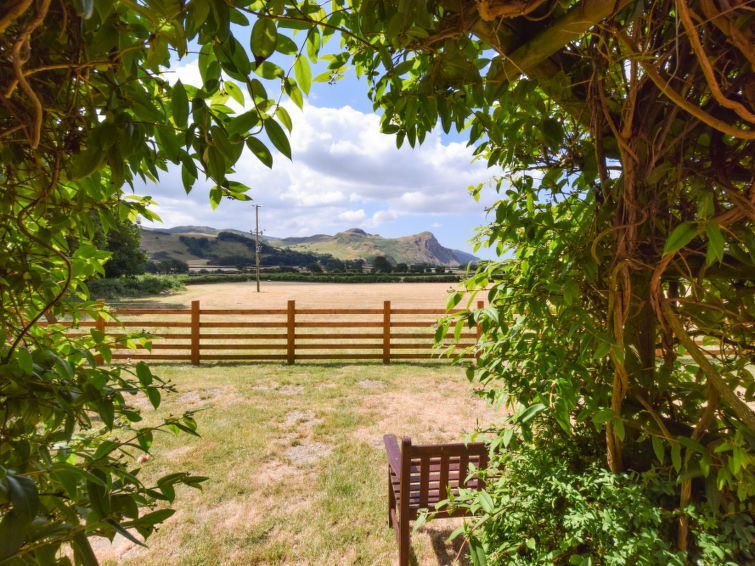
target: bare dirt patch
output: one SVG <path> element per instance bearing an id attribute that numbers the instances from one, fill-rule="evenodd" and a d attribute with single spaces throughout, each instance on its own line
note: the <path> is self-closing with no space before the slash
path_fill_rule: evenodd
<path id="1" fill-rule="evenodd" d="M 327 456 L 332 451 L 331 447 L 319 442 L 305 440 L 291 446 L 284 451 L 284 455 L 295 467 L 302 467 L 311 465 L 315 463 L 321 458 Z"/>
<path id="2" fill-rule="evenodd" d="M 277 388 L 276 391 L 277 392 L 284 395 L 297 395 L 302 393 L 305 389 L 305 387 L 301 385 L 285 385 Z"/>
<path id="3" fill-rule="evenodd" d="M 301 427 L 311 427 L 322 422 L 322 419 L 317 419 L 313 411 L 309 410 L 305 410 L 301 411 L 293 411 L 287 414 L 283 424 L 286 426 L 292 426 L 297 425 Z"/>
<path id="4" fill-rule="evenodd" d="M 211 388 L 209 389 L 205 389 L 185 392 L 180 394 L 177 399 L 177 402 L 184 406 L 190 406 L 198 404 L 206 404 L 218 401 L 220 397 L 225 397 L 228 392 L 227 388 Z"/>
<path id="5" fill-rule="evenodd" d="M 272 381 L 266 384 L 258 384 L 252 387 L 253 390 L 258 391 L 265 391 L 277 389 L 280 385 L 280 384 L 274 381 Z"/>
<path id="6" fill-rule="evenodd" d="M 301 471 L 297 470 L 295 466 L 276 460 L 264 463 L 258 467 L 257 471 L 251 481 L 257 486 L 264 488 L 283 481 L 287 481 L 292 477 L 301 476 Z"/>
<path id="7" fill-rule="evenodd" d="M 262 515 L 258 500 L 251 498 L 244 498 L 225 501 L 209 509 L 208 513 L 210 521 L 216 525 L 218 529 L 229 530 L 237 529 L 241 526 L 248 527 L 259 521 Z"/>

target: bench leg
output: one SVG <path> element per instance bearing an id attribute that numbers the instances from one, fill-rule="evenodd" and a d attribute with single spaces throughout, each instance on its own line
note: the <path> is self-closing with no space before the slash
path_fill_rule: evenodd
<path id="1" fill-rule="evenodd" d="M 399 566 L 409 566 L 410 542 L 410 527 L 409 520 L 401 517 L 399 527 L 400 534 L 399 537 Z"/>

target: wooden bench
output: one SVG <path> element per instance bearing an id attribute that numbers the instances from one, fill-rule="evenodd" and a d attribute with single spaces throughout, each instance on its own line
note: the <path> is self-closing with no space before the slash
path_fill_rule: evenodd
<path id="1" fill-rule="evenodd" d="M 411 439 L 403 437 L 400 448 L 396 436 L 389 434 L 383 437 L 388 460 L 388 487 L 389 497 L 388 524 L 394 528 L 399 549 L 399 566 L 407 566 L 409 562 L 410 540 L 410 521 L 417 519 L 420 508 L 434 511 L 437 503 L 448 498 L 449 491 L 456 497 L 460 487 L 479 490 L 484 486 L 481 479 L 473 477 L 466 481 L 470 462 L 479 470 L 488 466 L 488 452 L 484 443 L 461 443 L 426 445 L 412 445 Z M 468 515 L 466 509 L 456 508 L 451 511 L 444 507 L 438 511 L 434 518 L 448 518 Z"/>

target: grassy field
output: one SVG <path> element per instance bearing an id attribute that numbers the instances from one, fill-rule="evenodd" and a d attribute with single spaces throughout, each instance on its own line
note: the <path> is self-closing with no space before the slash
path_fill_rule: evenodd
<path id="1" fill-rule="evenodd" d="M 192 300 L 200 300 L 203 308 L 225 308 L 229 309 L 258 308 L 285 308 L 287 300 L 294 299 L 299 307 L 320 308 L 382 308 L 383 300 L 391 300 L 394 308 L 445 308 L 445 300 L 449 291 L 457 287 L 452 283 L 384 283 L 348 284 L 285 282 L 262 282 L 259 294 L 254 279 L 250 275 L 250 281 L 245 283 L 224 283 L 189 286 L 185 292 L 155 298 L 135 299 L 129 301 L 133 306 L 156 307 L 164 306 L 179 308 L 189 306 Z"/>
<path id="2" fill-rule="evenodd" d="M 153 365 L 154 372 L 174 383 L 179 393 L 166 398 L 157 413 L 142 402 L 146 422 L 156 421 L 162 416 L 199 408 L 197 416 L 201 438 L 166 434 L 156 438 L 151 459 L 142 467 L 145 478 L 156 478 L 168 472 L 183 470 L 210 478 L 202 492 L 184 488 L 176 502 L 177 513 L 149 540 L 149 548 L 139 547 L 119 536 L 113 543 L 100 539 L 96 545 L 98 555 L 107 565 L 175 565 L 268 564 L 305 565 L 336 564 L 385 565 L 397 562 L 396 540 L 387 523 L 386 461 L 381 436 L 386 433 L 412 437 L 417 442 L 453 441 L 500 417 L 472 394 L 462 368 L 450 367 L 445 363 L 411 364 L 263 364 L 202 364 L 199 368 L 186 365 Z M 133 301 L 139 305 L 181 307 L 198 298 L 204 308 L 281 308 L 291 298 L 304 307 L 381 307 L 383 300 L 391 300 L 395 307 L 443 308 L 450 284 L 361 284 L 263 283 L 261 294 L 253 283 L 194 286 L 177 295 Z M 427 523 L 411 539 L 417 565 L 453 564 L 461 541 L 445 541 L 459 521 L 445 521 Z"/>
<path id="3" fill-rule="evenodd" d="M 426 442 L 458 440 L 478 425 L 493 422 L 499 415 L 473 396 L 461 369 L 435 365 L 305 365 L 289 366 L 259 365 L 155 366 L 156 373 L 173 381 L 180 392 L 165 399 L 158 413 L 143 406 L 147 422 L 167 414 L 196 408 L 201 438 L 166 434 L 155 439 L 152 459 L 142 466 L 147 479 L 180 469 L 211 477 L 202 492 L 183 488 L 176 503 L 177 512 L 149 541 L 149 548 L 138 547 L 119 536 L 112 545 L 100 539 L 95 546 L 104 564 L 145 565 L 295 564 L 300 565 L 341 564 L 385 565 L 397 562 L 395 536 L 387 524 L 386 464 L 381 436 L 388 432 Z M 412 538 L 413 551 L 418 565 L 452 564 L 459 546 L 445 541 L 458 522 L 445 520 L 425 524 Z"/>

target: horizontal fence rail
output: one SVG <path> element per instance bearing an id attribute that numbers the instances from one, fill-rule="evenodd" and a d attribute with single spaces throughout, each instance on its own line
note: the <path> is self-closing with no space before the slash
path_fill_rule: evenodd
<path id="1" fill-rule="evenodd" d="M 392 308 L 390 301 L 384 301 L 382 308 L 355 308 L 347 309 L 297 308 L 295 300 L 289 300 L 286 309 L 201 309 L 200 301 L 194 300 L 190 309 L 140 309 L 128 308 L 111 310 L 119 321 L 107 321 L 102 318 L 92 321 L 80 321 L 74 329 L 69 321 L 57 323 L 70 327 L 69 336 L 89 335 L 79 329 L 96 328 L 112 341 L 112 360 L 153 360 L 190 361 L 194 366 L 204 361 L 278 361 L 293 364 L 297 361 L 326 360 L 375 360 L 387 364 L 395 360 L 438 360 L 440 352 L 434 346 L 435 329 L 440 316 L 449 313 L 443 309 Z M 151 350 L 139 345 L 131 349 L 121 342 L 126 335 L 135 332 L 146 333 L 152 341 Z M 461 332 L 459 347 L 473 346 L 479 338 L 479 328 Z M 451 345 L 453 338 L 453 329 L 444 338 L 444 345 Z M 478 308 L 483 308 L 484 302 L 478 301 Z"/>

